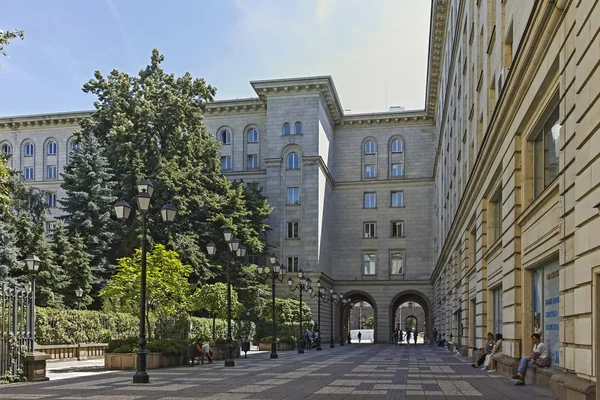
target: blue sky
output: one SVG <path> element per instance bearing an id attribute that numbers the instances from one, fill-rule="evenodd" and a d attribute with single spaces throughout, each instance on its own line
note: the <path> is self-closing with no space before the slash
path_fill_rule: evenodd
<path id="1" fill-rule="evenodd" d="M 0 17 L 0 29 L 25 29 L 26 38 L 7 47 L 11 57 L 0 59 L 0 116 L 84 110 L 92 109 L 94 97 L 81 92 L 81 87 L 98 68 L 104 75 L 114 68 L 134 74 L 147 65 L 152 49 L 157 48 L 166 57 L 163 68 L 178 75 L 187 71 L 198 77 L 203 77 L 217 89 L 217 100 L 256 96 L 248 81 L 253 80 L 314 75 L 332 75 L 344 109 L 350 109 L 350 113 L 385 111 L 387 106 L 402 105 L 409 109 L 423 109 L 427 65 L 430 0 L 174 0 L 170 1 L 146 0 L 24 0 L 3 2 Z"/>

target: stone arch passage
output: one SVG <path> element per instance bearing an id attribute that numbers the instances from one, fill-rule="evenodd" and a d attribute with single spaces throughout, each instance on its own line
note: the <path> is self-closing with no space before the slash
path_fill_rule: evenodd
<path id="1" fill-rule="evenodd" d="M 389 325 L 389 334 L 392 338 L 396 327 L 396 312 L 401 305 L 408 302 L 412 302 L 418 304 L 424 310 L 424 321 L 425 339 L 427 339 L 431 342 L 432 338 L 433 308 L 430 299 L 422 293 L 416 290 L 409 289 L 401 292 L 392 298 L 389 307 L 390 322 Z M 409 311 L 406 316 L 402 316 L 403 319 L 408 318 L 412 313 Z M 415 316 L 418 320 L 419 318 Z"/>
<path id="2" fill-rule="evenodd" d="M 374 320 L 373 323 L 373 338 L 377 338 L 377 304 L 372 296 L 365 292 L 356 290 L 353 290 L 344 294 L 344 298 L 350 298 L 351 300 L 350 304 L 345 306 L 340 305 L 337 324 L 338 328 L 337 335 L 340 340 L 340 345 L 343 338 L 344 343 L 347 343 L 347 336 L 350 330 L 356 330 L 358 321 L 351 322 L 350 319 L 351 309 L 361 302 L 366 302 L 372 307 Z M 356 344 L 356 339 L 351 342 Z"/>

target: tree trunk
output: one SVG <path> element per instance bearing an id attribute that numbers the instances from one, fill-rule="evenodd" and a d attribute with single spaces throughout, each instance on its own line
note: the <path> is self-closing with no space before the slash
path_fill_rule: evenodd
<path id="1" fill-rule="evenodd" d="M 215 332 L 216 330 L 216 314 L 213 313 L 212 316 L 213 323 L 212 326 L 212 339 L 214 343 L 216 340 Z"/>

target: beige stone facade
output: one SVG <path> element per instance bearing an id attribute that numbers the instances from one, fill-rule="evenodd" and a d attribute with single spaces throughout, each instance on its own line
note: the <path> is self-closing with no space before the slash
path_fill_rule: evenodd
<path id="1" fill-rule="evenodd" d="M 551 349 L 554 366 L 581 377 L 596 380 L 599 365 L 600 291 L 600 219 L 596 205 L 600 200 L 600 103 L 598 99 L 600 92 L 600 3 L 594 0 L 572 1 L 496 1 L 456 0 L 433 2 L 441 20 L 448 17 L 445 35 L 440 35 L 441 66 L 436 119 L 438 138 L 435 172 L 436 192 L 436 267 L 433 275 L 436 328 L 460 337 L 460 347 L 466 353 L 482 346 L 486 332 L 502 333 L 505 339 L 504 352 L 515 359 L 531 352 L 530 335 L 537 330 Z"/>

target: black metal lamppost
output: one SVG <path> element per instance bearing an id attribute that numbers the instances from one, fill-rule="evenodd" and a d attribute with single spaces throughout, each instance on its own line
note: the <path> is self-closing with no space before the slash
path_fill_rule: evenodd
<path id="1" fill-rule="evenodd" d="M 28 351 L 32 352 L 34 351 L 35 343 L 35 283 L 36 277 L 40 267 L 41 261 L 36 255 L 31 254 L 25 259 L 30 277 L 31 283 L 31 301 L 30 320 L 31 347 Z"/>
<path id="2" fill-rule="evenodd" d="M 146 260 L 147 244 L 147 216 L 150 206 L 150 202 L 154 189 L 154 185 L 149 180 L 140 180 L 137 184 L 138 193 L 136 197 L 137 205 L 142 217 L 142 239 L 141 243 L 142 257 L 141 261 L 140 298 L 140 329 L 138 344 L 138 349 L 136 363 L 137 370 L 133 378 L 133 383 L 149 383 L 149 376 L 146 370 L 146 331 L 145 326 L 146 304 L 146 272 L 147 264 Z M 114 208 L 117 219 L 122 220 L 126 220 L 129 218 L 132 208 L 125 200 L 120 200 L 115 203 Z M 161 210 L 161 216 L 165 222 L 172 222 L 175 218 L 177 210 L 171 203 L 167 208 L 166 204 Z"/>
<path id="3" fill-rule="evenodd" d="M 316 351 L 322 351 L 321 344 L 321 335 L 320 331 L 321 331 L 320 309 L 321 299 L 325 297 L 325 289 L 322 285 L 320 280 L 317 280 L 317 289 L 316 293 L 310 285 L 308 291 L 311 298 L 317 297 L 318 307 L 318 323 L 317 321 L 318 329 L 319 334 L 317 340 L 317 346 Z"/>
<path id="4" fill-rule="evenodd" d="M 330 312 L 330 348 L 335 348 L 334 340 L 333 319 L 333 309 L 335 304 L 338 304 L 338 297 L 337 293 L 332 290 L 334 289 L 330 289 L 329 292 L 329 297 L 323 298 L 327 302 L 331 303 Z"/>
<path id="5" fill-rule="evenodd" d="M 79 287 L 75 290 L 75 294 L 77 298 L 78 302 L 78 310 L 82 309 L 80 307 L 83 294 L 83 289 L 80 287 Z"/>
<path id="6" fill-rule="evenodd" d="M 244 257 L 246 252 L 246 247 L 240 244 L 239 240 L 233 237 L 233 232 L 229 229 L 225 229 L 223 232 L 225 240 L 228 244 L 229 252 L 221 253 L 221 256 L 227 261 L 227 265 L 226 269 L 227 273 L 227 342 L 226 346 L 227 350 L 227 358 L 225 361 L 225 367 L 231 367 L 235 366 L 235 362 L 233 359 L 231 316 L 231 292 L 230 271 L 231 263 L 235 258 L 236 254 L 239 257 Z M 207 253 L 211 256 L 215 256 L 217 252 L 217 246 L 211 241 L 207 246 Z"/>
<path id="7" fill-rule="evenodd" d="M 300 306 L 299 307 L 299 329 L 298 350 L 298 354 L 303 354 L 304 350 L 302 345 L 303 341 L 302 322 L 302 297 L 303 291 L 308 291 L 311 284 L 310 278 L 305 278 L 302 269 L 298 270 L 299 283 L 294 286 L 294 280 L 290 277 L 287 282 L 289 287 L 292 292 L 299 291 Z"/>
<path id="8" fill-rule="evenodd" d="M 270 278 L 272 282 L 272 336 L 271 353 L 270 358 L 274 359 L 279 357 L 276 350 L 277 345 L 276 338 L 276 317 L 275 296 L 276 280 L 282 283 L 287 270 L 286 266 L 280 266 L 275 255 L 274 254 L 269 257 L 271 267 L 269 271 L 265 271 L 264 266 L 257 266 L 257 272 L 261 279 L 265 282 Z"/>
<path id="9" fill-rule="evenodd" d="M 347 305 L 349 305 L 351 301 L 350 298 L 344 298 L 344 294 L 340 292 L 339 303 L 341 304 L 341 308 L 342 324 L 341 329 L 340 346 L 344 346 L 344 339 L 345 341 L 344 334 L 344 323 L 343 319 L 344 311 Z"/>

